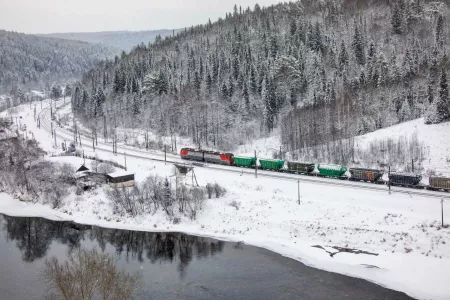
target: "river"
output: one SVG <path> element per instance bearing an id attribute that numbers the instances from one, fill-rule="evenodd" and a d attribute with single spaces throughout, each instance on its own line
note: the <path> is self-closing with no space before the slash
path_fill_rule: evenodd
<path id="1" fill-rule="evenodd" d="M 386 299 L 413 299 L 402 293 L 390 290 L 364 280 L 315 269 L 267 250 L 238 243 L 228 242 L 178 233 L 155 233 L 108 229 L 65 222 L 56 222 L 38 218 L 25 218 L 0 216 L 0 299 L 40 299 L 46 291 L 46 286 L 39 278 L 39 271 L 46 259 L 54 256 L 63 260 L 73 251 L 79 247 L 90 249 L 94 247 L 115 256 L 119 267 L 131 272 L 142 271 L 143 287 L 138 293 L 135 299 L 315 299 L 359 299 L 372 300 Z"/>

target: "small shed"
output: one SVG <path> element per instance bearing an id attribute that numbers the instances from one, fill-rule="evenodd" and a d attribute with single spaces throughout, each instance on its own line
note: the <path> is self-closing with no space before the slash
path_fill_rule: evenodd
<path id="1" fill-rule="evenodd" d="M 111 187 L 118 188 L 127 187 L 131 187 L 135 186 L 135 177 L 133 173 L 126 172 L 126 171 L 121 170 L 108 174 L 107 175 L 107 181 Z"/>

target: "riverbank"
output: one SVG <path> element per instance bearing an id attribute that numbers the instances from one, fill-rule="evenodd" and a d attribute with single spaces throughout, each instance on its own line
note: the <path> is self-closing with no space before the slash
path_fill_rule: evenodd
<path id="1" fill-rule="evenodd" d="M 131 273 L 140 272 L 143 283 L 132 298 L 137 300 L 152 299 L 178 300 L 183 299 L 256 299 L 329 300 L 379 300 L 413 300 L 405 294 L 384 288 L 364 280 L 311 268 L 293 260 L 267 250 L 238 243 L 229 242 L 179 233 L 155 233 L 114 229 L 106 229 L 101 227 L 75 224 L 71 222 L 55 222 L 40 218 L 20 217 L 11 217 L 0 214 L 0 252 L 3 258 L 0 262 L 0 293 L 9 300 L 38 299 L 48 291 L 45 282 L 39 279 L 39 274 L 46 259 L 55 257 L 62 262 L 79 247 L 85 250 L 101 249 L 102 253 L 113 257 L 117 267 L 125 272 Z"/>

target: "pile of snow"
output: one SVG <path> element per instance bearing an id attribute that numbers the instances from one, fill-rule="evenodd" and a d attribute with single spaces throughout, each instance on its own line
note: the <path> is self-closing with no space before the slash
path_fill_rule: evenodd
<path id="1" fill-rule="evenodd" d="M 338 171 L 342 169 L 344 167 L 340 165 L 330 164 L 321 164 L 317 166 L 319 167 L 318 168 L 330 170 Z"/>

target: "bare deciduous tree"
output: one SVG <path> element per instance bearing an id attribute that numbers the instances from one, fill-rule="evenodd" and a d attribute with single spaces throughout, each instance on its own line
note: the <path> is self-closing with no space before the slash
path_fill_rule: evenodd
<path id="1" fill-rule="evenodd" d="M 43 281 L 46 282 L 50 289 L 49 294 L 44 297 L 44 299 L 61 300 L 89 300 L 93 299 L 114 300 L 122 300 L 131 299 L 139 287 L 141 278 L 141 273 L 128 274 L 123 270 L 119 270 L 116 265 L 113 256 L 99 252 L 95 249 L 91 250 L 80 249 L 72 254 L 66 262 L 59 262 L 56 257 L 46 260 L 40 274 Z"/>
<path id="2" fill-rule="evenodd" d="M 102 174 L 106 174 L 114 172 L 114 166 L 111 164 L 106 162 L 104 163 L 99 163 L 97 166 L 97 172 Z"/>

